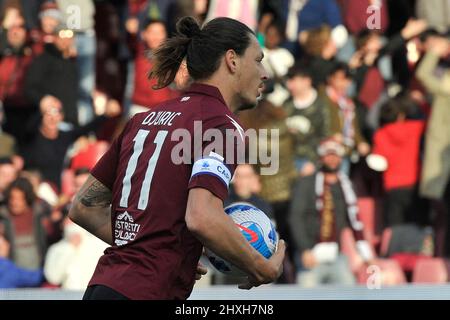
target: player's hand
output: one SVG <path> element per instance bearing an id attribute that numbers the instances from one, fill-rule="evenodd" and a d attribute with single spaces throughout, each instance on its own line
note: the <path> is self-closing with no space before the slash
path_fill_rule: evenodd
<path id="1" fill-rule="evenodd" d="M 208 270 L 201 262 L 198 262 L 195 278 L 196 280 L 200 280 L 202 277 L 202 276 L 207 274 Z"/>
<path id="2" fill-rule="evenodd" d="M 239 289 L 249 290 L 254 287 L 257 287 L 263 284 L 267 284 L 275 281 L 282 274 L 283 270 L 283 263 L 285 255 L 285 251 L 286 247 L 284 240 L 279 240 L 277 250 L 272 256 L 268 261 L 267 259 L 268 265 L 264 267 L 263 273 L 262 277 L 258 279 L 249 275 L 247 282 L 239 285 Z"/>

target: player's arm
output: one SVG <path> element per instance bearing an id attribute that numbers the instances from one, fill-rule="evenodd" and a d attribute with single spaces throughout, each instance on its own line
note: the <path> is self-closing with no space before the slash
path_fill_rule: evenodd
<path id="1" fill-rule="evenodd" d="M 89 175 L 88 179 L 76 195 L 70 210 L 69 213 L 69 218 L 74 222 L 102 240 L 111 245 L 113 245 L 111 221 L 111 211 L 110 207 L 112 196 L 112 192 L 98 180 L 91 175 Z"/>
<path id="2" fill-rule="evenodd" d="M 281 275 L 285 249 L 284 240 L 279 240 L 278 249 L 270 259 L 266 259 L 254 249 L 251 246 L 235 225 L 231 218 L 226 215 L 223 209 L 223 205 L 222 200 L 207 190 L 202 188 L 193 188 L 189 192 L 186 216 L 186 222 L 189 229 L 203 244 L 223 258 L 231 262 L 249 275 L 249 283 L 240 286 L 243 289 L 250 289 L 251 287 L 275 281 Z"/>

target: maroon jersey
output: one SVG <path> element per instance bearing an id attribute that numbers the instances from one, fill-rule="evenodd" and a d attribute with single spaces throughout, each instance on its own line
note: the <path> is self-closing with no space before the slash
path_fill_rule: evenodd
<path id="1" fill-rule="evenodd" d="M 137 114 L 127 125 L 123 132 L 112 145 L 109 150 L 99 161 L 91 173 L 97 179 L 112 190 L 112 228 L 114 245 L 106 250 L 100 259 L 89 285 L 101 284 L 109 287 L 132 299 L 186 299 L 191 293 L 195 280 L 196 267 L 202 251 L 202 245 L 188 230 L 185 221 L 185 215 L 189 189 L 198 187 L 205 188 L 223 200 L 228 196 L 228 185 L 234 171 L 239 139 L 231 143 L 226 143 L 225 134 L 223 143 L 218 139 L 198 143 L 198 125 L 201 124 L 203 131 L 214 128 L 223 133 L 232 131 L 241 134 L 242 129 L 231 112 L 227 107 L 218 89 L 207 85 L 194 84 L 185 94 L 176 99 L 164 103 L 148 112 Z M 217 140 L 219 147 L 209 152 L 212 142 Z M 208 154 L 198 156 L 197 149 L 204 150 Z"/>

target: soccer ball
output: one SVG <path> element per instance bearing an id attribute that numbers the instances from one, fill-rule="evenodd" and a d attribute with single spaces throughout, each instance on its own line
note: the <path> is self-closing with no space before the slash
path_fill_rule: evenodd
<path id="1" fill-rule="evenodd" d="M 224 209 L 225 213 L 231 217 L 249 243 L 261 254 L 266 258 L 269 259 L 275 251 L 278 243 L 278 236 L 275 227 L 271 221 L 263 211 L 248 203 L 239 202 L 241 203 L 233 203 Z M 205 248 L 205 253 L 210 263 L 219 271 L 229 276 L 240 277 L 247 276 L 244 272 L 227 261 L 217 255 L 207 248 Z"/>

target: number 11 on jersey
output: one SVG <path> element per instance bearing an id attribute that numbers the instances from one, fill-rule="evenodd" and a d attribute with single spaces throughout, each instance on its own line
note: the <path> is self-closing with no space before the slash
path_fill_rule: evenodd
<path id="1" fill-rule="evenodd" d="M 139 158 L 143 150 L 144 144 L 150 132 L 151 131 L 140 129 L 134 139 L 134 147 L 132 156 L 131 156 L 127 166 L 125 176 L 123 180 L 122 194 L 120 202 L 120 207 L 127 208 L 129 207 L 128 200 L 131 190 L 131 180 L 135 172 Z M 155 138 L 154 142 L 156 145 L 155 151 L 148 161 L 147 169 L 145 175 L 141 188 L 140 195 L 137 208 L 140 210 L 145 210 L 147 206 L 150 192 L 150 188 L 156 165 L 164 142 L 168 134 L 168 131 L 159 131 Z"/>

